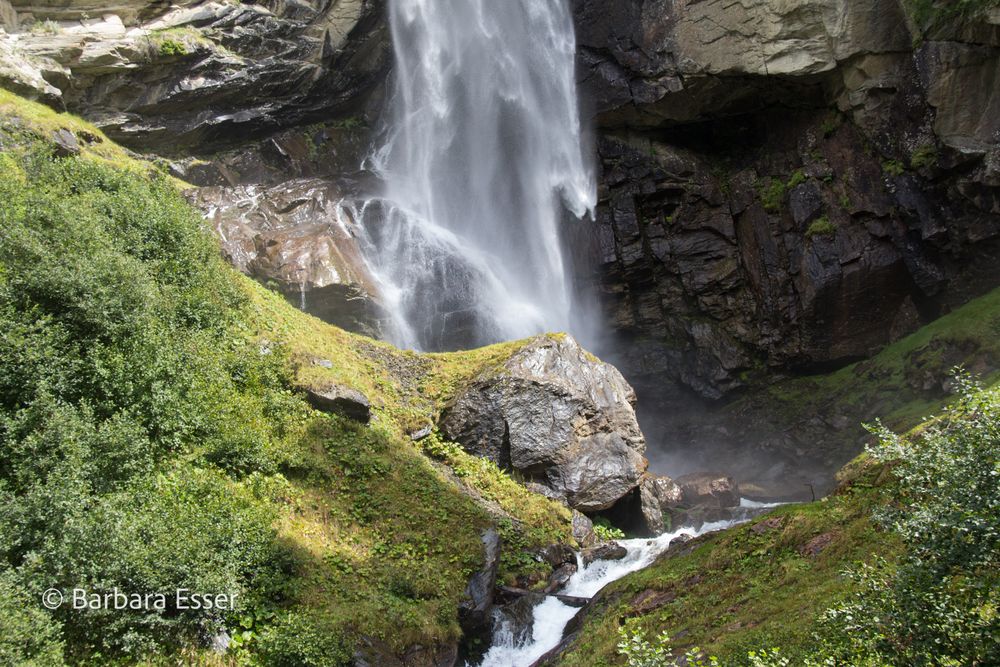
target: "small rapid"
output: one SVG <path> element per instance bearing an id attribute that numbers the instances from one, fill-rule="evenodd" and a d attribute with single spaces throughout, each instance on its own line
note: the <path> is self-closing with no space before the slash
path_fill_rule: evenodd
<path id="1" fill-rule="evenodd" d="M 585 567 L 578 555 L 578 569 L 560 593 L 569 596 L 591 598 L 607 585 L 628 574 L 647 567 L 674 542 L 684 536 L 690 538 L 731 527 L 748 520 L 752 513 L 773 505 L 743 501 L 740 508 L 746 510 L 733 519 L 706 523 L 697 528 L 683 528 L 651 538 L 643 538 L 617 541 L 628 550 L 623 559 L 613 561 L 597 560 Z M 481 663 L 481 667 L 527 667 L 558 645 L 562 639 L 565 627 L 580 610 L 550 596 L 534 608 L 531 636 L 519 641 L 510 621 L 501 616 L 497 617 L 492 645 Z"/>

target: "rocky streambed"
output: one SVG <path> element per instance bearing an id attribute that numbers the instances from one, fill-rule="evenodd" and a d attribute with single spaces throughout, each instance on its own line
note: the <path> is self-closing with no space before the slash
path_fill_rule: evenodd
<path id="1" fill-rule="evenodd" d="M 749 520 L 776 505 L 740 499 L 737 506 L 726 508 L 706 506 L 717 518 L 679 527 L 650 538 L 625 539 L 603 543 L 576 553 L 563 554 L 565 561 L 559 564 L 546 587 L 540 591 L 500 589 L 499 603 L 492 612 L 493 631 L 489 647 L 478 663 L 473 659 L 468 664 L 479 664 L 483 667 L 524 667 L 528 665 L 543 664 L 557 654 L 567 638 L 577 630 L 572 621 L 605 586 L 633 572 L 643 569 L 661 557 L 669 557 L 671 548 L 704 534 L 725 529 Z"/>

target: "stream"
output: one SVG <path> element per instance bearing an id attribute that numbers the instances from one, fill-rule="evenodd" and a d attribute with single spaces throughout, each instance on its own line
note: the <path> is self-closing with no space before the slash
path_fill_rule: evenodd
<path id="1" fill-rule="evenodd" d="M 697 528 L 682 527 L 675 531 L 664 533 L 654 538 L 642 538 L 617 541 L 628 550 L 623 559 L 613 561 L 597 560 L 585 568 L 578 553 L 577 559 L 578 569 L 559 594 L 587 598 L 593 597 L 604 587 L 628 574 L 647 567 L 675 541 L 684 535 L 690 538 L 738 525 L 781 503 L 764 503 L 743 499 L 733 519 L 706 523 Z M 515 628 L 497 612 L 492 645 L 479 667 L 527 667 L 558 645 L 562 639 L 565 627 L 581 609 L 566 605 L 551 595 L 534 608 L 531 637 L 520 642 L 516 641 Z"/>

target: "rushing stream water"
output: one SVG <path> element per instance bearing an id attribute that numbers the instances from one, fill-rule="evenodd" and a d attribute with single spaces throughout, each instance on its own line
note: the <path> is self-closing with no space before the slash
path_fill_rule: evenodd
<path id="1" fill-rule="evenodd" d="M 628 552 L 623 559 L 612 561 L 597 560 L 584 568 L 578 556 L 578 570 L 559 593 L 573 597 L 590 598 L 608 584 L 628 574 L 647 567 L 675 541 L 682 536 L 692 537 L 728 528 L 746 521 L 758 514 L 782 503 L 761 503 L 743 499 L 732 519 L 706 523 L 696 529 L 688 527 L 654 537 L 618 541 Z M 484 657 L 480 667 L 527 667 L 560 643 L 566 625 L 580 610 L 549 596 L 534 608 L 532 632 L 529 638 L 518 641 L 515 630 L 507 620 L 498 616 L 491 647 Z"/>
<path id="2" fill-rule="evenodd" d="M 596 182 L 588 160 L 584 160 L 575 79 L 575 35 L 566 0 L 389 0 L 389 17 L 396 60 L 385 142 L 368 164 L 386 183 L 382 195 L 364 208 L 362 222 L 369 235 L 366 256 L 393 322 L 390 336 L 398 346 L 429 350 L 464 348 L 550 331 L 573 330 L 574 296 L 563 238 L 564 225 L 591 213 L 596 202 Z"/>

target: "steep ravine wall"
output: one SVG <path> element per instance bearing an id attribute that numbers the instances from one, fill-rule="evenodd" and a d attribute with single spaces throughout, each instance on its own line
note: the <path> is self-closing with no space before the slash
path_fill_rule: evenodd
<path id="1" fill-rule="evenodd" d="M 603 189 L 595 234 L 598 272 L 609 321 L 632 342 L 621 361 L 633 374 L 667 374 L 704 398 L 716 399 L 744 386 L 760 372 L 820 372 L 866 356 L 923 323 L 997 284 L 999 274 L 990 260 L 1000 225 L 1000 113 L 1000 11 L 931 30 L 925 38 L 896 0 L 874 2 L 628 2 L 576 1 L 582 84 L 596 107 Z"/>

